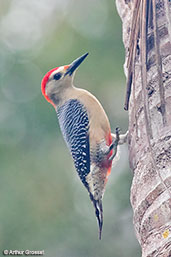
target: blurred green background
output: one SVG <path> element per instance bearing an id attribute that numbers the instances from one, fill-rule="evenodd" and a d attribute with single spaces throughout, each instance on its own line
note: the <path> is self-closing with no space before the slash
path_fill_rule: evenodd
<path id="1" fill-rule="evenodd" d="M 71 157 L 62 138 L 54 109 L 41 95 L 40 86 L 43 75 L 51 68 L 69 63 L 86 52 L 91 53 L 81 66 L 75 77 L 75 84 L 92 92 L 100 101 L 104 107 L 109 117 L 113 132 L 118 125 L 125 133 L 128 125 L 127 114 L 123 109 L 123 105 L 125 93 L 125 79 L 123 71 L 124 55 L 124 48 L 122 42 L 122 31 L 121 22 L 116 10 L 115 1 L 81 0 L 0 0 L 0 156 L 0 257 L 3 249 L 34 250 L 45 250 L 45 257 L 129 257 L 140 256 L 140 249 L 134 234 L 132 222 L 132 212 L 129 199 L 132 175 L 128 165 L 127 146 L 121 146 L 121 158 L 112 170 L 107 186 L 103 201 L 104 207 L 104 227 L 101 241 L 98 240 L 98 229 L 93 207 L 86 190 L 81 183 L 75 171 Z"/>

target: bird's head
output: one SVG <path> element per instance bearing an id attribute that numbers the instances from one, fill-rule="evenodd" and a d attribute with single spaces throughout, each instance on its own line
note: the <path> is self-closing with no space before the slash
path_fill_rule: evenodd
<path id="1" fill-rule="evenodd" d="M 55 108 L 58 103 L 59 99 L 66 88 L 71 87 L 74 74 L 76 70 L 86 57 L 87 57 L 88 53 L 86 53 L 72 62 L 71 64 L 58 67 L 55 68 L 46 73 L 46 74 L 42 80 L 41 87 L 42 93 L 47 101 L 51 103 Z"/>

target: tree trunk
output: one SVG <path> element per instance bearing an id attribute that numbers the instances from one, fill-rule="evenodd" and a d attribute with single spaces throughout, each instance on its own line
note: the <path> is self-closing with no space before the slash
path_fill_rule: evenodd
<path id="1" fill-rule="evenodd" d="M 171 257 L 171 40 L 171 0 L 116 0 L 117 8 L 123 23 L 123 39 L 126 51 L 125 71 L 127 78 L 127 88 L 125 105 L 125 109 L 129 109 L 129 156 L 130 166 L 134 174 L 131 190 L 131 202 L 134 215 L 133 219 L 136 235 L 142 249 L 142 257 L 150 257 L 154 256 Z"/>

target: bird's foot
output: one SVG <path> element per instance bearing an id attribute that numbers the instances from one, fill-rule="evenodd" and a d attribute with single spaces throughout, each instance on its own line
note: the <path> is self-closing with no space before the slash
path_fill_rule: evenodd
<path id="1" fill-rule="evenodd" d="M 115 137 L 115 138 L 109 147 L 108 153 L 110 153 L 111 150 L 113 150 L 113 152 L 111 156 L 109 157 L 109 161 L 112 161 L 114 157 L 115 157 L 117 153 L 117 149 L 120 138 L 120 131 L 121 131 L 119 127 L 117 127 L 115 131 L 116 132 Z"/>

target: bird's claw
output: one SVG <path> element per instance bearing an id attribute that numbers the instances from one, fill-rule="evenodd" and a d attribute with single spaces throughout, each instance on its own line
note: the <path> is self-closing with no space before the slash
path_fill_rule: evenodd
<path id="1" fill-rule="evenodd" d="M 115 130 L 116 132 L 116 138 L 119 142 L 119 138 L 121 130 L 118 126 Z"/>
<path id="2" fill-rule="evenodd" d="M 113 153 L 112 154 L 109 158 L 109 161 L 112 161 L 115 156 L 116 156 L 118 144 L 120 139 L 120 132 L 121 130 L 118 126 L 115 130 L 116 134 L 116 138 L 112 143 L 109 148 L 111 151 L 113 148 Z"/>

